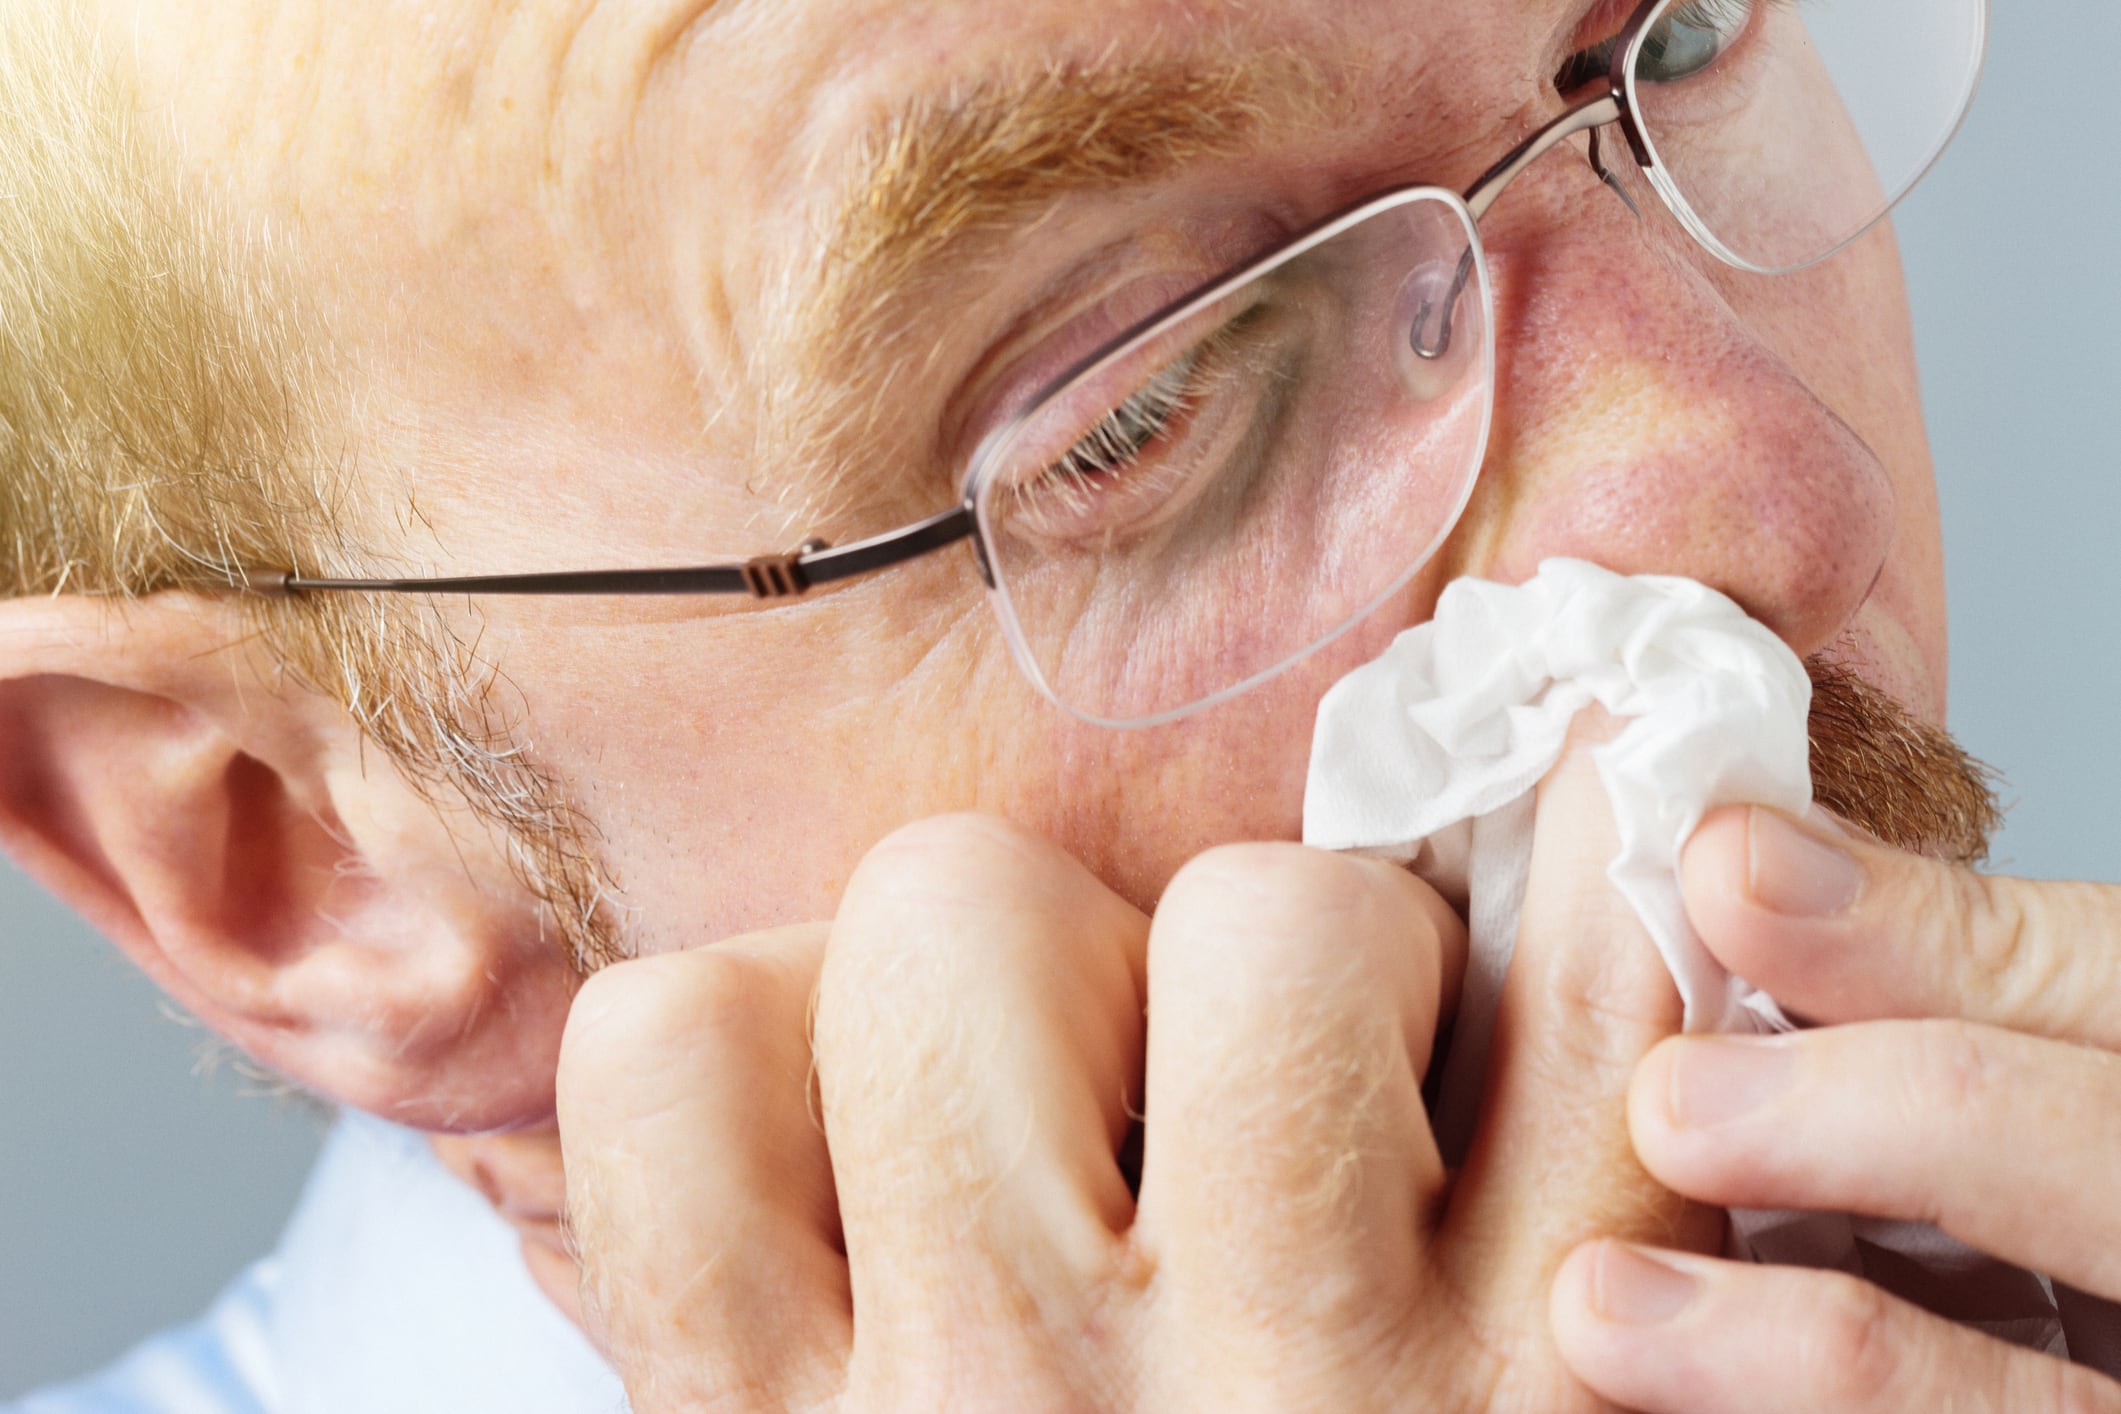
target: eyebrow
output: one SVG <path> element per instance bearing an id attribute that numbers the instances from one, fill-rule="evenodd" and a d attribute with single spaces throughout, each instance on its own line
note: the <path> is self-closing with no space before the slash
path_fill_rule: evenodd
<path id="1" fill-rule="evenodd" d="M 786 390 L 780 425 L 808 424 L 810 461 L 825 441 L 847 441 L 872 414 L 854 404 L 888 394 L 875 379 L 842 389 L 829 410 L 816 395 L 851 356 L 870 366 L 893 359 L 900 312 L 926 294 L 937 271 L 960 273 L 966 247 L 1027 227 L 1068 197 L 1143 188 L 1191 163 L 1235 156 L 1321 122 L 1331 110 L 1331 86 L 1308 61 L 1289 51 L 1265 49 L 1077 67 L 1047 66 L 911 98 L 884 112 L 840 150 L 853 152 L 813 269 L 788 285 L 791 365 L 810 387 Z M 833 506 L 851 505 L 889 475 L 888 469 L 852 463 L 818 468 L 809 474 L 828 478 Z M 885 378 L 906 376 L 908 361 L 898 359 Z"/>
<path id="2" fill-rule="evenodd" d="M 1143 186 L 1192 161 L 1238 154 L 1265 135 L 1316 120 L 1323 106 L 1323 84 L 1311 66 L 1288 52 L 1268 51 L 1087 69 L 1053 68 L 987 81 L 960 92 L 918 97 L 887 115 L 856 142 L 855 174 L 832 227 L 827 259 L 845 273 L 894 284 L 967 235 L 1001 230 L 1071 194 Z"/>

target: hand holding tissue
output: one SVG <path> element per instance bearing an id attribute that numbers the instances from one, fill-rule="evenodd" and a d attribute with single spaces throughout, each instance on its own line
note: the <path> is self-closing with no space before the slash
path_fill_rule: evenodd
<path id="1" fill-rule="evenodd" d="M 1476 960 L 1505 960 L 1516 926 L 1514 900 L 1531 855 L 1531 790 L 1559 759 L 1578 712 L 1595 703 L 1629 725 L 1593 753 L 1622 843 L 1609 875 L 1655 941 L 1683 996 L 1689 1030 L 1786 1028 L 1774 1003 L 1716 965 L 1688 924 L 1676 882 L 1677 853 L 1710 808 L 1756 802 L 1800 814 L 1811 804 L 1806 722 L 1812 689 L 1803 665 L 1783 642 L 1718 592 L 1681 578 L 1618 575 L 1581 561 L 1553 560 L 1523 587 L 1462 579 L 1446 588 L 1432 621 L 1403 633 L 1383 656 L 1339 681 L 1320 704 L 1305 802 L 1305 842 L 1408 862 L 1447 893 L 1471 896 Z"/>
<path id="2" fill-rule="evenodd" d="M 1618 734 L 1592 751 L 1620 842 L 1607 874 L 1656 946 L 1682 998 L 1688 1031 L 1757 1032 L 1791 1028 L 1776 1002 L 1717 964 L 1689 923 L 1678 886 L 1678 855 L 1705 815 L 1724 804 L 1758 804 L 1801 816 L 1812 804 L 1807 729 L 1812 684 L 1803 664 L 1784 642 L 1720 593 L 1687 579 L 1619 575 L 1582 561 L 1550 560 L 1522 586 L 1461 579 L 1445 588 L 1431 620 L 1402 633 L 1383 655 L 1338 682 L 1319 704 L 1304 809 L 1305 843 L 1403 862 L 1466 908 L 1471 946 L 1456 1024 L 1435 1091 L 1434 1128 L 1447 1163 L 1464 1157 L 1478 1112 L 1496 1006 L 1516 939 L 1532 852 L 1534 789 L 1564 753 L 1576 715 L 1595 704 L 1621 723 Z M 1862 1254 L 1880 1248 L 1898 1255 L 1893 1270 L 1920 1273 L 1902 1294 L 1950 1303 L 1944 1286 L 2016 1275 L 2027 1307 L 1979 1324 L 2024 1343 L 2058 1350 L 2060 1330 L 2047 1284 L 1975 1254 L 1926 1227 L 1821 1214 L 1733 1213 L 1733 1254 L 1840 1268 L 1881 1279 Z"/>

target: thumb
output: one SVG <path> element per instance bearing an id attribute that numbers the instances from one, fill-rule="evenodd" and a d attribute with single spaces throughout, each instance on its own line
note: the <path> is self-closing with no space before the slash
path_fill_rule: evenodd
<path id="1" fill-rule="evenodd" d="M 1530 869 L 1514 954 L 1504 981 L 1489 1056 L 1479 1125 L 1445 1214 L 1437 1248 L 1444 1272 L 1480 1320 L 1545 1333 L 1546 1290 L 1565 1255 L 1582 1240 L 1604 1235 L 1709 1251 L 1721 1241 L 1721 1214 L 1688 1204 L 1652 1180 L 1634 1156 L 1627 1125 L 1626 1094 L 1635 1065 L 1661 1040 L 1681 1030 L 1682 1004 L 1657 949 L 1605 873 L 1619 849 L 1617 830 L 1591 755 L 1597 735 L 1581 733 L 1539 789 Z"/>

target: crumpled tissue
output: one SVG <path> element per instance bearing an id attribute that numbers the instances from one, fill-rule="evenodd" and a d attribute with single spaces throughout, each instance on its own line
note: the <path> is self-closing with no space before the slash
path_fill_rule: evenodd
<path id="1" fill-rule="evenodd" d="M 1561 756 L 1576 714 L 1594 702 L 1625 724 L 1592 754 L 1619 832 L 1619 852 L 1607 872 L 1661 953 L 1684 1001 L 1686 1030 L 1763 1032 L 1792 1026 L 1772 999 L 1719 966 L 1688 922 L 1676 877 L 1679 853 L 1706 813 L 1726 804 L 1762 804 L 1802 816 L 1811 804 L 1807 725 L 1812 686 L 1802 663 L 1783 641 L 1720 593 L 1685 578 L 1619 575 L 1584 561 L 1550 559 L 1522 586 L 1461 579 L 1446 587 L 1430 621 L 1403 632 L 1382 656 L 1341 678 L 1319 704 L 1304 807 L 1305 843 L 1402 862 L 1467 908 L 1471 951 L 1431 1121 L 1446 1162 L 1457 1164 L 1470 1144 L 1503 977 L 1514 947 L 1532 851 L 1534 788 Z M 1927 1305 L 1952 1307 L 1992 1333 L 2059 1353 L 2066 1349 L 2050 1282 L 1985 1258 L 1927 1227 L 1826 1214 L 1732 1213 L 1731 1254 L 1858 1272 Z"/>
<path id="2" fill-rule="evenodd" d="M 1462 1152 L 1478 1103 L 1488 1032 L 1515 937 L 1532 850 L 1534 788 L 1560 758 L 1577 713 L 1595 702 L 1626 725 L 1592 753 L 1621 839 L 1608 876 L 1641 920 L 1680 989 L 1688 1030 L 1757 1031 L 1789 1027 L 1773 1000 L 1720 967 L 1687 921 L 1676 874 L 1678 852 L 1708 811 L 1727 803 L 1759 803 L 1802 814 L 1811 802 L 1806 722 L 1812 686 L 1802 663 L 1782 640 L 1721 594 L 1689 579 L 1621 575 L 1582 561 L 1556 559 L 1521 587 L 1468 579 L 1447 585 L 1430 621 L 1401 633 L 1383 655 L 1339 680 L 1319 706 L 1304 807 L 1305 843 L 1405 862 L 1447 895 L 1468 900 L 1470 944 L 1466 981 L 1435 1122 L 1447 1156 Z"/>

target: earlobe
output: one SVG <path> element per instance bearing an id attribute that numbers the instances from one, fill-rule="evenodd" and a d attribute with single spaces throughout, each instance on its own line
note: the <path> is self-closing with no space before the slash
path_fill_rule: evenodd
<path id="1" fill-rule="evenodd" d="M 475 1132 L 515 1127 L 548 1117 L 558 1040 L 577 977 L 530 895 L 468 811 L 443 812 L 401 777 L 336 703 L 262 671 L 241 612 L 219 601 L 164 595 L 125 607 L 65 598 L 0 603 L 0 846 L 119 945 L 187 1009 L 270 1067 L 332 1098 L 420 1128 Z"/>

